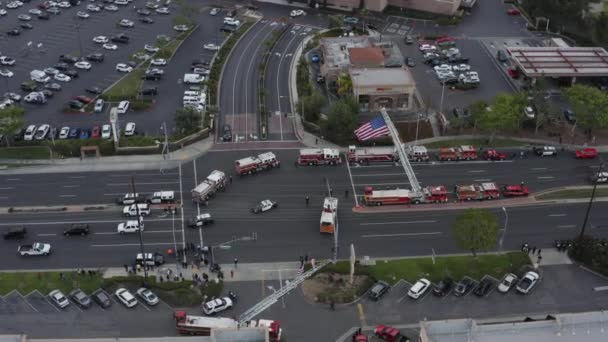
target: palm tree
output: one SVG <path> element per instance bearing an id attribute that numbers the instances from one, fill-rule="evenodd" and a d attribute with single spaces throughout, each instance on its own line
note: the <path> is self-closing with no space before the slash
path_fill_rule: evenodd
<path id="1" fill-rule="evenodd" d="M 337 91 L 338 95 L 342 96 L 351 94 L 352 92 L 352 80 L 349 74 L 345 73 L 341 73 L 338 78 L 336 82 L 338 87 Z"/>

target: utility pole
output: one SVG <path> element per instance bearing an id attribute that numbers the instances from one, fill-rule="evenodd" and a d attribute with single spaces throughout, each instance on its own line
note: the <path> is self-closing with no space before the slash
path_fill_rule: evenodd
<path id="1" fill-rule="evenodd" d="M 580 231 L 579 240 L 583 240 L 582 239 L 584 235 L 590 212 L 595 195 L 598 182 L 596 181 L 595 180 L 594 184 L 589 202 L 586 211 L 583 224 Z M 598 176 L 601 175 L 603 168 L 604 164 L 603 160 L 600 159 L 600 163 L 598 171 Z"/>
<path id="2" fill-rule="evenodd" d="M 336 220 L 335 224 L 333 238 L 334 236 L 333 256 L 333 260 L 332 258 L 334 265 L 337 261 L 338 255 L 338 217 L 336 212 Z M 329 181 L 327 177 L 325 177 L 326 186 L 327 188 L 327 192 L 329 195 L 329 197 L 333 197 L 333 192 L 330 186 Z"/>
<path id="3" fill-rule="evenodd" d="M 178 166 L 180 183 L 180 199 L 181 203 L 180 207 L 181 217 L 182 235 L 183 257 L 183 261 L 184 265 L 187 265 L 186 248 L 186 242 L 184 226 L 184 219 L 183 200 L 183 196 L 182 175 L 182 169 L 181 162 Z"/>
<path id="4" fill-rule="evenodd" d="M 161 129 L 163 131 L 164 135 L 164 144 L 163 148 L 162 153 L 165 158 L 169 156 L 170 150 L 169 152 L 168 135 L 166 126 L 166 122 L 163 122 Z"/>
<path id="5" fill-rule="evenodd" d="M 147 280 L 148 275 L 146 261 L 146 257 L 144 249 L 143 239 L 142 232 L 142 218 L 139 211 L 139 203 L 137 193 L 135 188 L 134 175 L 131 178 L 131 187 L 133 195 L 135 199 L 134 204 L 136 209 L 136 213 L 138 224 L 138 233 L 140 245 L 140 251 L 142 255 L 144 274 L 144 279 Z"/>
<path id="6" fill-rule="evenodd" d="M 508 219 L 508 213 L 506 207 L 502 207 L 502 209 L 505 214 L 505 221 L 503 231 L 499 240 L 499 252 L 502 252 L 503 245 L 504 239 L 506 235 L 507 231 Z"/>
<path id="7" fill-rule="evenodd" d="M 201 252 L 204 246 L 203 241 L 203 231 L 202 227 L 199 227 L 199 236 Z M 195 188 L 198 184 L 197 177 L 196 160 L 193 160 L 194 178 L 195 183 L 194 186 Z M 199 215 L 200 217 L 201 212 L 200 211 L 200 202 L 198 201 L 196 202 L 197 210 L 197 219 Z"/>

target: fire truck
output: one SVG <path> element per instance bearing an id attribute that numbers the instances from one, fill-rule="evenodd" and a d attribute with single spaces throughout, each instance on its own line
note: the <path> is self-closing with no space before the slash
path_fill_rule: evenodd
<path id="1" fill-rule="evenodd" d="M 485 150 L 482 155 L 484 160 L 488 160 L 499 161 L 506 160 L 508 156 L 507 155 L 506 153 L 497 151 L 498 150 L 490 149 L 489 150 Z"/>
<path id="2" fill-rule="evenodd" d="M 496 199 L 500 197 L 500 189 L 496 183 L 483 183 L 479 184 L 457 185 L 456 184 L 455 191 L 458 200 L 463 201 L 477 200 L 481 200 Z"/>
<path id="3" fill-rule="evenodd" d="M 337 216 L 338 203 L 338 199 L 333 197 L 326 197 L 324 200 L 323 209 L 321 214 L 320 225 L 320 233 L 327 233 L 332 234 L 335 232 L 335 228 Z"/>
<path id="4" fill-rule="evenodd" d="M 477 151 L 475 147 L 471 145 L 462 145 L 457 147 L 441 148 L 439 150 L 438 159 L 441 161 L 471 160 L 475 160 L 478 159 L 478 155 Z"/>
<path id="5" fill-rule="evenodd" d="M 173 316 L 176 325 L 176 329 L 179 334 L 187 335 L 210 336 L 213 329 L 229 329 L 236 330 L 239 328 L 238 323 L 235 319 L 227 318 L 188 315 L 185 311 L 176 311 Z M 268 333 L 269 341 L 274 342 L 278 342 L 281 338 L 282 330 L 278 321 L 261 319 L 248 321 L 245 327 L 255 328 L 260 327 L 268 329 Z"/>
<path id="6" fill-rule="evenodd" d="M 280 166 L 280 163 L 273 152 L 267 152 L 256 156 L 248 157 L 235 161 L 235 168 L 236 172 L 240 175 L 251 174 L 256 173 L 260 171 L 278 167 Z"/>
<path id="7" fill-rule="evenodd" d="M 225 189 L 227 183 L 225 173 L 221 171 L 214 170 L 204 181 L 197 186 L 191 191 L 192 195 L 193 201 L 203 204 L 217 192 Z"/>
<path id="8" fill-rule="evenodd" d="M 375 190 L 371 187 L 367 187 L 364 192 L 363 199 L 366 205 L 375 206 L 398 204 L 406 204 L 437 203 L 448 202 L 447 188 L 440 184 L 439 186 L 429 186 L 422 188 L 422 196 L 415 196 L 412 191 L 405 189 L 381 190 Z"/>
<path id="9" fill-rule="evenodd" d="M 323 148 L 325 149 L 300 149 L 300 153 L 296 164 L 303 165 L 315 166 L 320 165 L 335 165 L 343 163 L 337 149 Z"/>
<path id="10" fill-rule="evenodd" d="M 398 160 L 398 156 L 395 152 L 394 147 L 370 147 L 358 148 L 354 146 L 349 146 L 349 151 L 347 157 L 349 163 L 357 163 L 361 164 L 365 163 L 382 162 L 394 162 Z"/>
<path id="11" fill-rule="evenodd" d="M 407 155 L 409 160 L 412 161 L 420 162 L 427 161 L 430 159 L 427 148 L 424 146 L 415 145 L 417 146 L 412 146 L 408 147 L 405 151 Z"/>

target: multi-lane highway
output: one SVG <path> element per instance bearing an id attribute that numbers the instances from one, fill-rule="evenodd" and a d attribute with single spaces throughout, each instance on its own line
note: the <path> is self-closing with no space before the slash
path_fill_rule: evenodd
<path id="1" fill-rule="evenodd" d="M 190 190 L 214 169 L 224 170 L 234 178 L 226 192 L 220 193 L 199 211 L 212 213 L 217 223 L 203 230 L 204 245 L 216 245 L 238 237 L 257 235 L 257 241 L 240 241 L 230 251 L 218 250 L 216 255 L 219 261 L 228 261 L 237 256 L 242 262 L 292 260 L 305 253 L 322 257 L 330 257 L 333 238 L 319 234 L 319 217 L 323 198 L 326 194 L 326 179 L 341 202 L 339 215 L 341 256 L 345 258 L 348 244 L 354 243 L 360 255 L 387 256 L 430 254 L 432 247 L 438 253 L 458 252 L 451 235 L 451 225 L 458 211 L 443 211 L 358 214 L 351 211 L 354 205 L 353 186 L 359 196 L 366 185 L 384 188 L 405 187 L 409 184 L 400 167 L 388 165 L 321 167 L 296 167 L 293 163 L 297 155 L 297 150 L 274 150 L 283 163 L 281 168 L 250 176 L 238 177 L 233 170 L 233 161 L 254 153 L 248 151 L 212 152 L 194 162 L 186 163 L 179 169 L 137 172 L 132 174 L 122 172 L 66 174 L 4 176 L 0 177 L 0 198 L 7 206 L 109 204 L 117 197 L 130 190 L 130 177 L 135 176 L 137 192 L 146 195 L 158 190 L 174 190 L 178 198 L 183 199 L 183 218 L 193 218 L 199 210 L 190 200 Z M 116 233 L 116 225 L 123 221 L 120 207 L 104 211 L 61 213 L 17 213 L 0 215 L 0 230 L 23 224 L 28 230 L 27 242 L 41 241 L 51 243 L 56 251 L 48 258 L 21 259 L 15 251 L 19 242 L 3 241 L 1 268 L 72 267 L 119 266 L 132 261 L 139 248 L 138 235 L 120 235 Z M 453 184 L 486 181 L 494 181 L 500 184 L 526 182 L 533 192 L 566 185 L 584 184 L 594 161 L 578 161 L 564 155 L 555 158 L 532 158 L 502 162 L 423 163 L 414 165 L 414 169 L 423 184 L 443 184 L 451 188 Z M 508 222 L 504 249 L 515 249 L 523 242 L 549 247 L 555 239 L 571 238 L 581 226 L 585 209 L 584 203 L 507 208 Z M 199 244 L 200 238 L 198 230 L 182 228 L 181 211 L 173 220 L 161 210 L 154 211 L 145 220 L 144 244 L 147 250 L 163 252 L 184 242 Z M 590 222 L 591 233 L 605 237 L 606 204 L 598 201 L 592 211 Z M 75 222 L 90 223 L 92 232 L 89 236 L 68 238 L 61 235 L 64 228 Z M 278 200 L 279 208 L 259 215 L 251 214 L 248 209 L 262 199 Z M 500 209 L 495 209 L 503 225 L 506 214 Z M 310 206 L 305 205 L 305 196 L 310 196 Z M 344 190 L 349 190 L 348 198 L 344 198 Z"/>

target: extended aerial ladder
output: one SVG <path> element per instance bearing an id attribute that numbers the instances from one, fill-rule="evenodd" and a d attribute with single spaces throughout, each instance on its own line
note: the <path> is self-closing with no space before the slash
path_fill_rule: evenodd
<path id="1" fill-rule="evenodd" d="M 397 151 L 399 155 L 399 161 L 403 168 L 409 180 L 411 187 L 412 194 L 415 198 L 423 195 L 422 190 L 411 165 L 402 143 L 399 138 L 399 134 L 388 114 L 385 108 L 381 108 L 381 113 Z"/>

